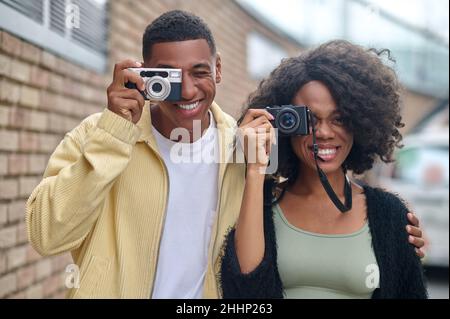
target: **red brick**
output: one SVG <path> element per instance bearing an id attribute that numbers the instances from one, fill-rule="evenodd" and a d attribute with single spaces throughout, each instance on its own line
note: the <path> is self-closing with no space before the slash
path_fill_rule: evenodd
<path id="1" fill-rule="evenodd" d="M 35 285 L 30 287 L 26 290 L 26 298 L 29 299 L 39 299 L 43 298 L 43 289 L 42 284 L 39 283 Z"/>
<path id="2" fill-rule="evenodd" d="M 0 100 L 3 101 L 11 103 L 17 103 L 20 99 L 20 87 L 18 84 L 14 83 L 7 79 L 2 79 L 0 83 Z"/>
<path id="3" fill-rule="evenodd" d="M 47 277 L 51 275 L 52 271 L 52 265 L 51 260 L 50 258 L 46 258 L 41 260 L 36 264 L 36 279 L 39 280 L 40 280 Z"/>
<path id="4" fill-rule="evenodd" d="M 13 60 L 11 66 L 10 74 L 11 78 L 20 82 L 23 82 L 28 83 L 30 80 L 30 75 L 31 69 L 29 64 L 28 63 L 16 60 Z"/>
<path id="5" fill-rule="evenodd" d="M 21 89 L 20 104 L 26 106 L 34 108 L 38 107 L 40 102 L 40 93 L 38 89 L 33 88 L 26 86 L 22 86 Z"/>
<path id="6" fill-rule="evenodd" d="M 21 55 L 22 59 L 33 63 L 37 63 L 37 65 L 40 61 L 41 55 L 42 50 L 39 48 L 31 44 L 26 42 L 22 42 L 22 46 Z"/>
<path id="7" fill-rule="evenodd" d="M 41 151 L 52 152 L 53 152 L 58 144 L 59 144 L 63 137 L 59 135 L 45 134 L 40 134 L 39 136 L 40 142 L 39 140 Z"/>
<path id="8" fill-rule="evenodd" d="M 37 66 L 33 66 L 31 67 L 30 76 L 30 84 L 34 86 L 39 88 L 44 89 L 48 88 L 49 84 L 50 73 L 47 71 Z"/>
<path id="9" fill-rule="evenodd" d="M 64 287 L 63 289 L 59 291 L 55 294 L 52 295 L 52 298 L 55 299 L 66 299 L 67 291 Z"/>
<path id="10" fill-rule="evenodd" d="M 25 221 L 22 221 L 21 223 L 17 225 L 17 243 L 20 244 L 28 244 L 28 240 L 27 227 Z M 23 219 L 25 216 L 25 212 L 23 212 Z"/>
<path id="11" fill-rule="evenodd" d="M 18 142 L 19 142 L 18 138 L 19 136 L 17 132 L 15 131 L 1 130 L 0 128 L 0 141 L 2 141 L 0 144 L 0 152 L 1 150 L 10 151 L 17 151 L 19 146 Z"/>
<path id="12" fill-rule="evenodd" d="M 25 218 L 25 207 L 26 201 L 24 200 L 19 200 L 21 201 L 16 201 L 9 204 L 8 205 L 8 220 L 10 223 L 22 220 L 26 219 Z M 23 231 L 25 224 L 19 224 L 18 239 L 19 241 L 23 240 L 23 238 L 24 234 L 20 233 Z M 26 233 L 25 236 L 26 238 Z"/>
<path id="13" fill-rule="evenodd" d="M 9 126 L 13 128 L 26 128 L 29 121 L 29 118 L 27 112 L 29 112 L 25 109 L 17 106 L 15 107 L 10 108 L 9 117 Z"/>
<path id="14" fill-rule="evenodd" d="M 15 226 L 9 226 L 11 227 L 4 228 L 0 230 L 0 249 L 9 248 L 14 246 L 17 242 L 17 236 L 16 238 L 17 231 L 17 227 Z"/>
<path id="15" fill-rule="evenodd" d="M 20 269 L 17 272 L 17 287 L 19 290 L 27 287 L 31 285 L 32 285 L 35 280 L 35 265 L 31 265 Z"/>
<path id="16" fill-rule="evenodd" d="M 65 83 L 64 82 L 64 78 L 61 76 L 56 74 L 52 74 L 50 75 L 49 88 L 50 90 L 57 93 L 61 93 L 64 91 L 64 87 Z"/>
<path id="17" fill-rule="evenodd" d="M 67 254 L 57 256 L 53 257 L 52 262 L 52 267 L 53 271 L 60 271 L 65 272 L 66 267 L 70 264 L 73 264 L 73 261 L 71 255 L 67 253 Z"/>
<path id="18" fill-rule="evenodd" d="M 56 66 L 57 60 L 57 58 L 52 54 L 46 51 L 44 51 L 42 52 L 41 61 L 42 65 L 51 70 L 54 70 Z"/>
<path id="19" fill-rule="evenodd" d="M 0 298 L 4 298 L 6 295 L 10 294 L 16 290 L 17 289 L 16 276 L 14 273 L 13 273 L 0 277 Z"/>
<path id="20" fill-rule="evenodd" d="M 0 199 L 12 199 L 17 197 L 19 193 L 18 188 L 19 183 L 17 179 L 2 179 L 4 180 L 0 180 Z"/>
<path id="21" fill-rule="evenodd" d="M 28 245 L 27 250 L 26 257 L 27 255 L 27 262 L 33 262 L 41 259 L 42 258 L 39 254 L 39 253 L 35 251 L 33 247 L 30 245 Z"/>
<path id="22" fill-rule="evenodd" d="M 28 172 L 28 165 L 27 156 L 22 154 L 12 154 L 8 156 L 8 171 L 10 175 L 25 174 Z"/>
<path id="23" fill-rule="evenodd" d="M 40 177 L 20 177 L 19 182 L 19 195 L 29 197 L 29 196 L 34 189 L 39 183 L 41 179 Z"/>
<path id="24" fill-rule="evenodd" d="M 17 38 L 13 36 L 6 32 L 4 32 L 3 31 L 0 46 L 1 44 L 1 49 L 10 54 L 14 56 L 20 56 L 21 52 L 21 41 Z"/>
<path id="25" fill-rule="evenodd" d="M 58 97 L 56 94 L 45 91 L 42 91 L 40 95 L 40 108 L 47 110 L 55 110 L 55 106 L 58 102 Z"/>
<path id="26" fill-rule="evenodd" d="M 11 63 L 12 61 L 10 57 L 2 54 L 0 54 L 0 75 L 9 76 L 11 71 Z"/>
<path id="27" fill-rule="evenodd" d="M 66 117 L 58 114 L 51 113 L 50 115 L 49 113 L 49 128 L 51 132 L 61 133 L 65 133 L 67 132 L 65 126 Z"/>
<path id="28" fill-rule="evenodd" d="M 47 113 L 35 111 L 31 111 L 30 116 L 30 121 L 29 128 L 34 130 L 45 131 L 47 130 L 48 126 L 48 118 Z"/>
<path id="29" fill-rule="evenodd" d="M 0 225 L 5 224 L 7 221 L 7 204 L 0 204 Z M 0 272 L 1 274 L 1 270 Z"/>
<path id="30" fill-rule="evenodd" d="M 10 107 L 5 106 L 1 105 L 0 106 L 0 126 L 7 126 L 8 124 L 9 117 Z"/>
<path id="31" fill-rule="evenodd" d="M 20 132 L 19 137 L 19 150 L 32 152 L 33 151 L 39 151 L 39 137 L 37 133 L 25 132 Z"/>
<path id="32" fill-rule="evenodd" d="M 22 292 L 19 292 L 9 296 L 8 299 L 26 299 L 26 295 L 24 291 L 20 291 Z"/>
<path id="33" fill-rule="evenodd" d="M 28 156 L 28 165 L 29 173 L 34 174 L 43 174 L 47 165 L 49 156 L 43 155 L 38 155 L 32 154 Z"/>
<path id="34" fill-rule="evenodd" d="M 8 163 L 7 156 L 3 154 L 0 154 L 0 176 L 2 175 L 6 175 L 8 171 Z"/>
<path id="35" fill-rule="evenodd" d="M 0 250 L 0 275 L 6 272 L 6 254 L 2 251 L 4 250 Z"/>
<path id="36" fill-rule="evenodd" d="M 24 265 L 27 261 L 27 254 L 26 256 L 27 251 L 27 247 L 25 246 L 18 246 L 20 247 L 15 247 L 10 249 L 7 254 L 7 266 L 8 270 L 11 270 Z"/>
<path id="37" fill-rule="evenodd" d="M 54 275 L 44 280 L 43 284 L 42 282 L 43 287 L 43 291 L 44 297 L 49 297 L 58 292 L 64 286 L 60 276 L 58 275 Z"/>

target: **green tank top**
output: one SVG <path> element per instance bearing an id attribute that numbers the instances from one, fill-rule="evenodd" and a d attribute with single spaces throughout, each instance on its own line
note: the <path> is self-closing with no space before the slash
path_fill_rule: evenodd
<path id="1" fill-rule="evenodd" d="M 379 272 L 372 246 L 370 231 L 367 222 L 361 229 L 354 233 L 341 235 L 330 235 L 308 232 L 294 226 L 287 221 L 279 205 L 273 206 L 275 228 L 277 239 L 278 268 L 284 289 L 285 298 L 312 299 L 342 299 L 355 298 L 366 299 L 370 298 L 374 290 L 378 287 L 379 279 Z"/>

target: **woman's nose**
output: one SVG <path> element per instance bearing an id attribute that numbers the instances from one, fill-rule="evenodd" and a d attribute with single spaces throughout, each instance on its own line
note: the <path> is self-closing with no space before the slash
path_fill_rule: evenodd
<path id="1" fill-rule="evenodd" d="M 327 121 L 321 121 L 316 124 L 316 137 L 322 139 L 329 139 L 334 137 L 334 132 L 332 128 Z"/>

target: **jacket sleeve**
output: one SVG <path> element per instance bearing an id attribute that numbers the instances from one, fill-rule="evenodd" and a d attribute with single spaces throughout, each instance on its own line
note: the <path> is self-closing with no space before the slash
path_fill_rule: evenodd
<path id="1" fill-rule="evenodd" d="M 265 252 L 263 258 L 259 265 L 251 273 L 242 273 L 240 267 L 235 248 L 235 227 L 226 236 L 224 254 L 221 266 L 221 285 L 224 298 L 243 298 L 247 299 L 260 298 L 268 299 L 271 298 L 283 298 L 283 292 L 282 283 L 278 273 L 276 243 L 275 232 L 271 205 L 264 206 L 264 222 Z"/>
<path id="2" fill-rule="evenodd" d="M 72 250 L 78 248 L 93 227 L 100 213 L 102 205 L 115 180 L 125 168 L 129 161 L 133 147 L 139 136 L 139 128 L 131 122 L 106 109 L 101 115 L 97 122 L 92 124 L 92 118 L 88 118 L 76 128 L 65 136 L 50 158 L 42 181 L 33 191 L 26 204 L 26 223 L 29 240 L 34 249 L 42 255 L 52 255 Z"/>
<path id="3" fill-rule="evenodd" d="M 376 199 L 380 208 L 378 210 L 379 216 L 377 217 L 381 226 L 374 235 L 377 235 L 379 244 L 378 247 L 383 247 L 383 256 L 382 261 L 384 268 L 384 284 L 374 297 L 380 298 L 409 299 L 423 299 L 427 298 L 427 292 L 425 284 L 423 267 L 420 258 L 417 256 L 413 245 L 409 243 L 406 227 L 408 225 L 407 214 L 409 210 L 403 200 L 391 193 L 377 189 L 378 195 Z M 387 228 L 390 231 L 386 232 Z"/>
<path id="4" fill-rule="evenodd" d="M 408 240 L 409 235 L 406 230 L 406 227 L 409 223 L 407 217 L 409 210 L 403 200 L 389 193 L 393 198 L 393 206 L 396 208 L 392 211 L 397 214 L 396 225 L 399 245 L 395 246 L 397 251 L 398 262 L 401 263 L 399 273 L 398 298 L 415 299 L 424 299 L 428 298 L 424 275 L 424 270 L 420 259 L 415 252 L 415 248 Z"/>

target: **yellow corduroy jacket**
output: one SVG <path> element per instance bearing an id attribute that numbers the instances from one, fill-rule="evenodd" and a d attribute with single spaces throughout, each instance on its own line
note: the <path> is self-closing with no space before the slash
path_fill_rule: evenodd
<path id="1" fill-rule="evenodd" d="M 26 217 L 28 236 L 33 248 L 42 255 L 52 255 L 70 251 L 75 264 L 79 267 L 79 288 L 69 289 L 68 298 L 150 298 L 152 293 L 170 183 L 165 165 L 159 154 L 157 145 L 151 129 L 150 111 L 148 103 L 137 126 L 107 109 L 85 119 L 80 125 L 67 134 L 51 156 L 42 181 L 34 190 L 27 202 Z M 234 161 L 232 153 L 236 124 L 233 118 L 223 112 L 214 102 L 211 109 L 219 131 L 220 154 L 218 211 L 209 246 L 207 271 L 203 291 L 203 298 L 220 298 L 221 294 L 218 277 L 222 244 L 227 231 L 236 221 L 239 213 L 244 186 L 245 165 Z"/>

